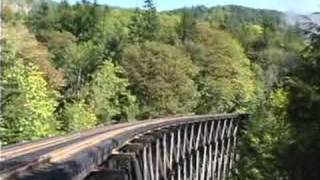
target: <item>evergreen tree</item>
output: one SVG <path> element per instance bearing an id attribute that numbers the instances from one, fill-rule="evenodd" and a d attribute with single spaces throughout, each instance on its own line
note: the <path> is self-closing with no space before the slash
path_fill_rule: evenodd
<path id="1" fill-rule="evenodd" d="M 177 31 L 180 37 L 180 40 L 183 42 L 195 40 L 195 38 L 197 34 L 198 33 L 196 29 L 196 25 L 197 23 L 192 11 L 186 9 L 185 8 L 181 17 L 180 22 L 177 27 Z"/>
<path id="2" fill-rule="evenodd" d="M 289 81 L 289 104 L 288 111 L 289 119 L 293 127 L 295 142 L 289 145 L 286 150 L 287 150 L 283 155 L 283 163 L 289 173 L 289 178 L 294 180 L 303 179 L 317 180 L 320 176 L 320 172 L 318 171 L 320 167 L 320 157 L 319 153 L 320 149 L 319 143 L 320 139 L 320 94 L 320 55 L 319 51 L 320 41 L 320 25 L 315 22 L 309 21 L 305 24 L 307 28 L 303 31 L 308 39 L 308 45 L 304 52 L 301 62 L 293 72 Z"/>
<path id="3" fill-rule="evenodd" d="M 128 27 L 129 27 L 129 39 L 133 42 L 142 42 L 148 40 L 148 41 L 157 40 L 159 35 L 160 27 L 160 23 L 158 15 L 155 7 L 152 0 L 145 0 L 144 10 L 142 10 L 136 9 L 134 16 L 132 16 L 131 21 Z"/>
<path id="4" fill-rule="evenodd" d="M 146 23 L 145 22 L 144 33 L 144 39 L 149 40 L 156 40 L 158 37 L 160 25 L 159 19 L 158 17 L 156 8 L 152 0 L 145 0 L 145 3 L 144 8 L 146 9 L 143 14 L 143 19 Z"/>
<path id="5" fill-rule="evenodd" d="M 146 22 L 143 21 L 143 16 L 141 10 L 140 11 L 137 7 L 133 16 L 131 16 L 131 21 L 129 25 L 128 24 L 129 32 L 129 40 L 132 42 L 141 42 L 145 40 L 144 37 L 144 27 Z"/>

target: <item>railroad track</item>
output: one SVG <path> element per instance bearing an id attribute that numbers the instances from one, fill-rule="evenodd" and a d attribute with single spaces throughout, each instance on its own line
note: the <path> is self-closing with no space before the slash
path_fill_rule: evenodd
<path id="1" fill-rule="evenodd" d="M 121 124 L 108 126 L 77 133 L 67 136 L 55 137 L 30 143 L 24 143 L 7 147 L 1 150 L 1 155 L 0 178 L 8 178 L 20 171 L 26 170 L 31 167 L 33 168 L 36 166 L 49 162 L 53 162 L 56 155 L 55 153 L 61 151 L 67 147 L 72 145 L 76 145 L 84 141 L 88 142 L 86 141 L 93 139 L 97 136 L 108 133 L 108 132 L 122 128 L 127 127 L 131 125 L 130 123 Z M 64 152 L 64 156 L 73 154 L 70 152 Z M 80 148 L 75 150 L 82 150 Z"/>
<path id="2" fill-rule="evenodd" d="M 227 115 L 216 115 L 192 116 L 182 117 L 164 118 L 142 121 L 112 125 L 89 130 L 83 132 L 71 134 L 66 136 L 56 137 L 50 138 L 29 143 L 23 143 L 6 147 L 1 151 L 0 174 L 0 179 L 74 179 L 79 180 L 84 178 L 110 155 L 113 149 L 118 147 L 130 139 L 137 135 L 145 133 L 154 129 L 170 126 L 174 126 L 181 123 L 205 120 L 209 118 L 216 118 L 235 117 L 237 114 Z"/>

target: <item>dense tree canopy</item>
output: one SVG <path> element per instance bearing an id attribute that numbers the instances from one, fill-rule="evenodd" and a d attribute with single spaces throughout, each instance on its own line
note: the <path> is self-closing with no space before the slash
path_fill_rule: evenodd
<path id="1" fill-rule="evenodd" d="M 124 72 L 122 68 L 108 61 L 103 64 L 99 70 L 94 76 L 94 78 L 90 86 L 90 90 L 88 95 L 90 96 L 92 106 L 95 107 L 95 112 L 100 121 L 104 123 L 116 118 L 132 120 L 135 116 L 137 112 L 136 98 L 132 95 L 128 89 L 129 84 L 128 80 L 124 77 Z"/>
<path id="2" fill-rule="evenodd" d="M 18 55 L 13 46 L 15 45 L 7 44 L 3 56 L 6 57 L 5 62 L 5 67 L 1 81 L 5 89 L 3 95 L 4 100 L 1 104 L 4 121 L 1 121 L 1 140 L 4 144 L 29 140 L 51 136 L 57 133 L 56 129 L 59 125 L 55 119 L 54 114 L 55 109 L 58 105 L 56 100 L 58 93 L 50 88 L 42 73 L 36 65 L 31 62 L 24 62 Z"/>
<path id="3" fill-rule="evenodd" d="M 79 100 L 81 101 L 69 103 L 65 105 L 65 108 L 63 113 L 61 119 L 63 123 L 62 129 L 67 132 L 77 131 L 85 129 L 91 128 L 98 124 L 96 115 L 94 113 L 92 108 L 91 108 L 86 104 L 85 104 L 83 100 Z"/>
<path id="4" fill-rule="evenodd" d="M 147 42 L 142 44 L 135 44 L 128 47 L 124 50 L 124 54 L 121 63 L 128 74 L 133 90 L 140 101 L 143 113 L 147 113 L 147 116 L 156 116 L 170 114 L 178 114 L 190 112 L 196 105 L 198 97 L 198 93 L 193 79 L 197 73 L 197 69 L 195 65 L 193 65 L 191 59 L 184 54 L 182 50 L 176 47 L 156 42 Z"/>
<path id="5" fill-rule="evenodd" d="M 255 78 L 253 73 L 250 68 L 250 63 L 239 43 L 226 33 L 215 29 L 206 24 L 202 24 L 198 26 L 198 39 L 186 45 L 187 50 L 190 54 L 195 64 L 201 69 L 198 78 L 198 86 L 201 96 L 197 111 L 200 113 L 206 113 L 213 112 L 217 113 L 226 112 L 230 112 L 242 110 L 255 98 Z"/>
<path id="6" fill-rule="evenodd" d="M 57 88 L 63 86 L 65 82 L 64 77 L 64 72 L 54 66 L 50 61 L 50 53 L 45 45 L 37 41 L 35 37 L 24 25 L 20 24 L 15 25 L 13 24 L 7 24 L 4 35 L 6 40 L 9 41 L 14 42 L 14 47 L 17 55 L 23 59 L 24 62 L 30 62 L 37 65 L 39 69 L 43 72 L 51 85 Z"/>
<path id="7" fill-rule="evenodd" d="M 288 83 L 290 95 L 289 96 L 289 103 L 288 111 L 289 119 L 293 126 L 295 142 L 292 144 L 288 145 L 285 156 L 290 163 L 283 162 L 289 173 L 289 177 L 292 179 L 316 179 L 320 177 L 320 174 L 318 170 L 320 167 L 320 159 L 319 152 L 320 148 L 319 143 L 320 131 L 320 111 L 319 113 L 320 105 L 320 56 L 318 48 L 320 44 L 320 25 L 308 20 L 307 25 L 307 29 L 303 31 L 309 38 L 308 45 L 305 49 L 302 60 L 297 68 L 293 71 L 290 79 Z"/>
<path id="8" fill-rule="evenodd" d="M 156 8 L 152 1 L 153 0 L 145 0 L 144 10 L 137 9 L 135 10 L 135 14 L 136 15 L 132 16 L 131 22 L 129 25 L 129 37 L 132 42 L 140 42 L 148 40 L 150 41 L 155 40 L 158 38 L 160 25 L 159 18 L 157 14 Z"/>
<path id="9" fill-rule="evenodd" d="M 67 0 L 56 2 L 48 0 L 5 0 L 4 8 L 1 17 L 5 25 L 2 56 L 4 57 L 1 84 L 3 91 L 1 106 L 1 141 L 5 144 L 31 140 L 89 128 L 104 124 L 174 115 L 240 112 L 251 112 L 251 119 L 246 123 L 241 142 L 238 179 L 298 179 L 319 180 L 319 152 L 320 107 L 319 48 L 320 44 L 319 27 L 316 23 L 299 24 L 286 21 L 287 17 L 285 13 L 271 10 L 257 9 L 231 5 L 210 7 L 201 6 L 158 12 L 153 0 L 145 0 L 145 4 L 142 8 L 130 9 L 111 7 L 84 0 L 70 5 Z"/>

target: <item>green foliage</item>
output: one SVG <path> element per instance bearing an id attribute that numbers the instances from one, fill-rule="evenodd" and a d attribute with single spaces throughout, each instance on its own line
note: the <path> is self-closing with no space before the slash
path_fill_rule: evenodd
<path id="1" fill-rule="evenodd" d="M 73 34 L 80 41 L 86 41 L 92 38 L 96 31 L 96 26 L 100 20 L 107 8 L 103 8 L 94 3 L 93 4 L 86 0 L 85 0 L 72 6 L 65 1 L 62 2 L 58 5 L 53 4 L 45 1 L 41 1 L 40 5 L 34 7 L 30 13 L 29 18 L 27 23 L 29 27 L 36 35 L 39 40 L 42 41 L 44 37 L 50 35 L 50 31 L 56 30 L 61 31 L 67 31 Z"/>
<path id="2" fill-rule="evenodd" d="M 122 68 L 118 66 L 113 64 L 112 62 L 106 61 L 99 69 L 99 70 L 95 75 L 91 84 L 90 89 L 90 93 L 89 95 L 92 100 L 92 105 L 95 109 L 95 113 L 102 123 L 111 122 L 112 119 L 116 119 L 121 120 L 123 119 L 128 120 L 132 120 L 137 112 L 136 98 L 130 93 L 128 89 L 129 83 L 127 79 L 123 77 L 123 72 Z"/>
<path id="3" fill-rule="evenodd" d="M 14 46 L 7 46 L 2 57 L 6 57 L 5 62 L 5 66 L 2 79 L 1 80 L 4 86 L 2 110 L 2 115 L 3 119 L 1 122 L 1 130 L 3 133 L 1 136 L 1 140 L 4 144 L 17 142 L 36 139 L 51 136 L 57 133 L 56 129 L 59 124 L 55 121 L 54 112 L 57 105 L 56 99 L 58 94 L 49 87 L 43 75 L 35 65 L 31 63 L 24 64 L 23 60 L 19 58 L 14 49 Z"/>
<path id="4" fill-rule="evenodd" d="M 70 32 L 65 31 L 61 31 L 51 30 L 47 35 L 43 35 L 43 39 L 46 43 L 48 47 L 48 49 L 52 56 L 52 62 L 54 66 L 58 68 L 62 68 L 63 67 L 65 62 L 63 56 L 64 58 L 65 51 L 68 47 L 72 46 L 73 43 L 75 43 L 76 39 Z"/>
<path id="5" fill-rule="evenodd" d="M 319 143 L 320 131 L 320 111 L 319 113 L 320 105 L 320 55 L 318 50 L 320 43 L 320 25 L 311 21 L 307 21 L 307 27 L 305 31 L 309 38 L 309 43 L 304 52 L 304 56 L 300 62 L 288 81 L 289 91 L 289 104 L 288 111 L 289 119 L 293 126 L 295 142 L 289 145 L 286 149 L 282 161 L 290 175 L 289 179 L 318 179 L 320 175 L 318 170 L 320 167 L 320 158 L 319 154 L 320 148 Z"/>
<path id="6" fill-rule="evenodd" d="M 179 24 L 179 16 L 173 15 L 171 15 L 161 14 L 160 19 L 160 26 L 161 24 L 159 36 L 158 40 L 167 44 L 169 44 L 173 45 L 178 44 L 179 40 L 179 36 L 177 32 L 177 24 Z"/>
<path id="7" fill-rule="evenodd" d="M 215 30 L 204 24 L 204 25 L 199 26 L 199 41 L 192 44 L 187 45 L 187 49 L 190 53 L 194 61 L 200 68 L 200 73 L 198 78 L 199 90 L 201 94 L 201 99 L 198 105 L 197 112 L 200 113 L 207 113 L 212 112 L 219 113 L 224 112 L 243 111 L 249 103 L 256 98 L 255 95 L 255 80 L 254 75 L 250 67 L 250 62 L 246 57 L 239 43 L 228 34 L 219 30 Z"/>
<path id="8" fill-rule="evenodd" d="M 271 48 L 266 48 L 262 50 L 264 51 L 259 52 L 258 61 L 259 65 L 260 63 L 263 69 L 264 67 L 264 80 L 266 87 L 265 85 L 266 90 L 271 90 L 275 85 L 279 83 L 281 78 L 284 73 L 282 68 L 285 63 L 288 59 L 288 53 L 283 50 L 279 48 L 273 47 L 269 47 Z"/>
<path id="9" fill-rule="evenodd" d="M 90 3 L 90 1 L 84 0 L 80 3 L 75 4 L 77 5 L 71 6 L 70 6 L 66 3 L 61 3 L 59 11 L 60 11 L 59 15 L 60 15 L 58 22 L 61 27 L 65 30 L 70 32 L 74 35 L 81 41 L 86 41 L 92 38 L 94 34 L 96 31 L 96 26 L 101 19 L 105 10 L 107 10 L 107 8 L 101 8 L 95 3 Z"/>
<path id="10" fill-rule="evenodd" d="M 90 108 L 86 103 L 85 105 L 84 101 L 78 101 L 80 102 L 75 102 L 66 104 L 65 107 L 62 120 L 63 120 L 63 125 L 62 129 L 67 132 L 77 131 L 94 127 L 97 123 L 97 119 L 92 108 Z"/>
<path id="11" fill-rule="evenodd" d="M 129 39 L 133 42 L 142 42 L 148 40 L 150 41 L 155 40 L 158 38 L 160 28 L 160 24 L 159 17 L 158 17 L 156 9 L 152 1 L 153 0 L 145 0 L 145 4 L 144 6 L 145 10 L 142 10 L 136 9 L 135 14 L 132 18 L 128 28 L 129 28 Z"/>
<path id="12" fill-rule="evenodd" d="M 288 122 L 288 115 L 286 110 L 289 104 L 289 95 L 287 91 L 283 89 L 275 89 L 270 95 L 267 100 L 260 104 L 255 113 L 253 114 L 252 121 L 248 122 L 247 127 L 251 131 L 248 131 L 244 134 L 243 143 L 241 147 L 241 152 L 240 169 L 241 179 L 277 179 L 287 177 L 287 173 L 279 160 L 283 155 L 285 146 L 293 142 L 291 126 Z"/>
<path id="13" fill-rule="evenodd" d="M 264 30 L 262 26 L 253 24 L 242 24 L 237 33 L 237 36 L 245 49 L 250 58 L 255 58 L 257 51 L 258 51 L 264 48 L 265 46 L 263 39 L 263 36 Z"/>
<path id="14" fill-rule="evenodd" d="M 182 15 L 181 18 L 180 22 L 177 27 L 177 31 L 180 37 L 180 39 L 182 42 L 195 40 L 195 36 L 197 35 L 196 24 L 196 20 L 192 12 L 185 10 L 184 10 Z"/>
<path id="15" fill-rule="evenodd" d="M 109 58 L 117 60 L 121 58 L 121 55 L 122 51 L 128 40 L 128 31 L 129 31 L 127 27 L 130 22 L 130 17 L 131 17 L 133 13 L 131 11 L 127 11 L 115 9 L 114 9 L 112 10 L 111 10 L 107 13 L 105 15 L 102 19 L 97 26 L 97 31 L 93 38 L 93 42 L 94 42 L 103 46 L 104 46 L 103 55 L 104 58 L 107 59 Z"/>
<path id="16" fill-rule="evenodd" d="M 64 75 L 62 71 L 58 69 L 51 63 L 50 58 L 50 54 L 47 47 L 41 43 L 37 41 L 35 37 L 23 24 L 19 23 L 13 24 L 9 23 L 5 25 L 4 37 L 6 41 L 16 42 L 14 46 L 19 57 L 21 57 L 26 63 L 30 63 L 34 64 L 39 67 L 39 70 L 44 73 L 46 80 L 48 80 L 50 85 L 56 88 L 58 88 L 64 85 Z"/>
<path id="17" fill-rule="evenodd" d="M 144 37 L 145 40 L 155 40 L 157 37 L 159 32 L 160 24 L 155 5 L 154 5 L 152 0 L 145 0 L 144 3 L 145 3 L 144 8 L 147 10 L 143 12 L 143 21 L 145 21 L 144 29 L 143 29 L 145 34 Z"/>
<path id="18" fill-rule="evenodd" d="M 79 44 L 72 44 L 66 48 L 66 50 L 63 56 L 64 66 L 65 72 L 67 76 L 68 80 L 68 87 L 70 91 L 70 96 L 74 96 L 80 99 L 80 90 L 86 83 L 89 79 L 91 75 L 103 61 L 101 54 L 101 47 L 96 45 L 91 41 L 83 42 Z"/>
<path id="19" fill-rule="evenodd" d="M 32 32 L 34 32 L 39 40 L 42 41 L 42 36 L 46 36 L 48 31 L 52 30 L 57 27 L 57 24 L 58 18 L 56 14 L 56 11 L 53 6 L 52 6 L 46 2 L 42 1 L 39 6 L 38 6 L 31 11 L 27 22 Z"/>
<path id="20" fill-rule="evenodd" d="M 144 33 L 143 35 L 145 28 L 145 24 L 141 10 L 137 9 L 136 8 L 135 13 L 131 18 L 131 21 L 129 25 L 128 24 L 129 34 L 129 38 L 131 42 L 142 42 L 144 39 Z"/>
<path id="21" fill-rule="evenodd" d="M 1 19 L 3 19 L 3 21 L 8 22 L 12 21 L 12 19 L 13 21 L 15 16 L 14 13 L 10 7 L 8 6 L 4 6 L 3 10 L 2 8 L 3 12 L 2 14 L 1 12 Z"/>
<path id="22" fill-rule="evenodd" d="M 187 8 L 187 10 L 192 11 L 196 18 L 200 21 L 205 21 L 217 24 L 220 28 L 228 30 L 230 32 L 235 33 L 242 25 L 247 23 L 254 24 L 262 26 L 264 24 L 272 29 L 275 29 L 275 27 L 280 27 L 280 25 L 284 23 L 285 15 L 284 13 L 278 11 L 261 9 L 255 9 L 241 6 L 231 5 L 227 5 L 225 6 L 216 6 L 208 8 L 202 6 L 198 6 L 190 8 Z M 179 13 L 184 12 L 186 8 L 182 9 L 178 9 L 170 12 Z"/>
<path id="23" fill-rule="evenodd" d="M 197 68 L 192 63 L 192 62 L 180 49 L 173 46 L 163 44 L 155 42 L 147 42 L 145 43 L 132 45 L 126 48 L 121 62 L 128 75 L 133 90 L 141 104 L 143 113 L 143 116 L 152 117 L 163 115 L 185 113 L 190 112 L 195 106 L 197 102 L 198 96 L 194 81 L 192 79 L 197 73 Z"/>
<path id="24" fill-rule="evenodd" d="M 146 0 L 144 8 L 135 10 L 108 7 L 84 0 L 76 4 L 69 4 L 64 0 L 60 3 L 36 0 L 6 0 L 6 3 L 31 8 L 27 19 L 24 12 L 15 12 L 6 5 L 1 17 L 5 22 L 5 41 L 15 40 L 16 44 L 5 49 L 4 73 L 1 80 L 5 87 L 2 106 L 3 118 L 1 122 L 1 139 L 5 144 L 51 136 L 61 132 L 67 132 L 90 128 L 103 123 L 110 123 L 133 119 L 138 114 L 140 119 L 177 114 L 202 113 L 221 113 L 245 111 L 252 113 L 252 118 L 248 123 L 241 142 L 241 155 L 239 170 L 240 179 L 318 179 L 320 166 L 319 147 L 319 72 L 319 27 L 311 24 L 307 33 L 309 47 L 300 52 L 304 47 L 303 38 L 298 33 L 299 26 L 284 23 L 285 14 L 275 11 L 234 6 L 220 6 L 209 8 L 202 6 L 158 13 L 152 0 Z M 52 89 L 60 89 L 62 97 L 58 98 L 57 92 Z M 60 121 L 61 125 L 56 121 L 55 114 Z"/>

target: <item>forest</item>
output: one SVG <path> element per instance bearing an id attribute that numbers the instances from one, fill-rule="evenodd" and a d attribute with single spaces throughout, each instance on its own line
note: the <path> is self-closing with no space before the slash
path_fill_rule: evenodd
<path id="1" fill-rule="evenodd" d="M 233 5 L 209 7 L 202 6 L 188 7 L 167 11 L 158 11 L 155 3 L 151 0 L 145 0 L 143 8 L 129 9 L 98 4 L 87 0 L 72 4 L 65 0 L 58 2 L 47 0 L 5 0 L 1 18 L 5 27 L 1 42 L 2 46 L 1 57 L 1 118 L 0 125 L 2 145 L 6 145 L 69 133 L 103 125 L 162 117 L 197 114 L 211 114 L 241 112 L 251 113 L 250 121 L 246 123 L 240 150 L 239 179 L 268 180 L 272 179 L 315 180 L 320 178 L 320 29 L 319 12 L 306 16 L 300 15 L 297 21 L 288 20 L 287 14 L 274 10 L 256 9 Z"/>

